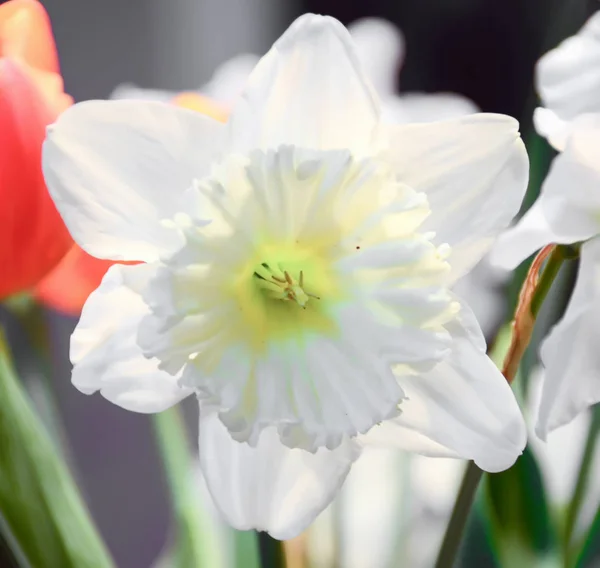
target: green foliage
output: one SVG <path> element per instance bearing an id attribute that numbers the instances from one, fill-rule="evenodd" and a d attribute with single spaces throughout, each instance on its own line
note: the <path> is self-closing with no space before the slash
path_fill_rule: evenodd
<path id="1" fill-rule="evenodd" d="M 506 471 L 486 476 L 485 487 L 487 514 L 492 530 L 491 534 L 493 542 L 502 566 L 508 567 L 517 566 L 540 566 L 545 559 L 554 556 L 557 542 L 555 532 L 552 524 L 540 469 L 532 452 L 527 447 L 523 454 L 517 461 L 513 467 Z"/>
<path id="2" fill-rule="evenodd" d="M 34 412 L 12 368 L 7 350 L 0 330 L 0 509 L 2 521 L 0 529 L 7 533 L 8 542 L 14 541 L 21 554 L 32 567 L 89 568 L 102 568 L 114 566 L 94 527 L 71 476 L 43 426 Z"/>

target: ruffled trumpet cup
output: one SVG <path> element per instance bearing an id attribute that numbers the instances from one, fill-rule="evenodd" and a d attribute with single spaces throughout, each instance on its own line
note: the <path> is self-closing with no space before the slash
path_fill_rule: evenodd
<path id="1" fill-rule="evenodd" d="M 158 412 L 195 393 L 200 405 L 200 459 L 212 496 L 227 520 L 236 528 L 266 530 L 279 539 L 298 534 L 330 502 L 364 444 L 386 444 L 423 453 L 472 459 L 492 472 L 510 467 L 525 446 L 525 426 L 511 389 L 485 354 L 485 343 L 469 308 L 447 288 L 469 271 L 518 210 L 527 182 L 528 163 L 515 120 L 501 115 L 475 115 L 441 123 L 389 127 L 379 120 L 379 102 L 361 68 L 347 30 L 332 18 L 307 15 L 297 20 L 257 65 L 227 124 L 162 103 L 118 101 L 82 103 L 63 115 L 50 131 L 44 147 L 44 171 L 53 197 L 76 241 L 89 253 L 100 258 L 144 262 L 135 266 L 113 266 L 86 304 L 71 343 L 74 385 L 87 394 L 97 391 L 116 404 L 138 412 Z"/>

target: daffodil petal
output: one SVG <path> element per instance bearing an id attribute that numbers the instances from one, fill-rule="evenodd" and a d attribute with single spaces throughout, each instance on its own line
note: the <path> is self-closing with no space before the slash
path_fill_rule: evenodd
<path id="1" fill-rule="evenodd" d="M 395 123 L 425 123 L 445 120 L 476 113 L 479 109 L 471 100 L 461 95 L 453 93 L 404 93 L 384 100 L 382 105 L 383 109 L 383 121 Z"/>
<path id="2" fill-rule="evenodd" d="M 600 111 L 600 100 L 598 96 L 600 89 L 600 12 L 596 12 L 587 22 L 576 35 L 566 39 L 558 46 L 547 53 L 538 61 L 536 69 L 536 86 L 544 105 L 558 117 L 563 120 L 571 120 L 580 114 Z"/>
<path id="3" fill-rule="evenodd" d="M 513 268 L 542 246 L 552 243 L 567 244 L 588 239 L 600 232 L 600 193 L 597 189 L 600 185 L 600 114 L 581 116 L 572 123 L 572 132 L 568 139 L 564 150 L 553 162 L 538 199 L 531 208 L 517 224 L 500 237 L 494 247 L 491 258 L 493 263 L 506 268 Z"/>
<path id="4" fill-rule="evenodd" d="M 448 358 L 429 372 L 420 375 L 400 376 L 399 382 L 407 397 L 400 405 L 401 415 L 381 425 L 382 431 L 377 433 L 379 426 L 375 426 L 361 441 L 369 443 L 369 435 L 379 446 L 387 443 L 393 447 L 401 448 L 431 456 L 459 457 L 474 460 L 478 466 L 487 471 L 496 472 L 509 468 L 521 453 L 526 443 L 526 429 L 523 417 L 509 385 L 496 367 L 483 351 L 471 342 L 466 332 L 455 336 L 453 348 Z"/>
<path id="5" fill-rule="evenodd" d="M 71 358 L 73 366 L 72 382 L 82 393 L 91 394 L 98 391 L 111 402 L 128 410 L 145 413 L 159 412 L 175 404 L 190 394 L 193 390 L 179 387 L 177 378 L 157 369 L 157 360 L 145 358 L 136 342 L 136 333 L 142 317 L 149 312 L 139 293 L 154 268 L 147 265 L 129 266 L 113 265 L 108 271 L 98 289 L 91 294 L 85 305 L 78 325 L 71 339 Z"/>
<path id="6" fill-rule="evenodd" d="M 518 133 L 518 122 L 509 117 L 491 114 L 476 114 L 436 123 L 399 125 L 390 127 L 390 157 L 400 181 L 427 195 L 432 213 L 422 226 L 423 230 L 435 231 L 437 244 L 448 243 L 453 249 L 448 261 L 452 270 L 450 279 L 455 280 L 469 271 L 490 247 L 495 237 L 508 225 L 519 209 L 528 182 L 528 161 L 526 151 Z"/>
<path id="7" fill-rule="evenodd" d="M 76 105 L 64 112 L 49 130 L 43 149 L 43 166 L 46 182 L 57 207 L 72 235 L 81 247 L 93 256 L 116 260 L 140 260 L 150 262 L 157 260 L 162 253 L 171 250 L 179 244 L 177 232 L 161 223 L 163 219 L 171 219 L 178 210 L 180 196 L 191 186 L 193 179 L 205 175 L 218 147 L 223 126 L 214 120 L 191 111 L 162 103 L 146 101 L 91 101 Z"/>
<path id="8" fill-rule="evenodd" d="M 546 138 L 551 145 L 558 151 L 563 151 L 570 132 L 571 123 L 562 119 L 553 111 L 542 107 L 539 107 L 534 110 L 533 119 L 534 126 L 538 134 Z"/>
<path id="9" fill-rule="evenodd" d="M 200 407 L 199 446 L 200 463 L 210 492 L 217 506 L 227 521 L 234 527 L 240 530 L 254 529 L 267 532 L 275 538 L 282 540 L 292 538 L 304 530 L 331 501 L 344 481 L 353 462 L 359 456 L 356 445 L 348 441 L 333 451 L 322 448 L 315 453 L 288 448 L 281 443 L 275 427 L 269 427 L 262 432 L 256 447 L 234 441 L 214 410 Z"/>
<path id="10" fill-rule="evenodd" d="M 361 64 L 377 93 L 383 98 L 393 96 L 397 89 L 397 76 L 403 63 L 405 52 L 405 40 L 401 31 L 390 21 L 380 18 L 369 17 L 357 20 L 348 26 L 349 31 Z"/>
<path id="11" fill-rule="evenodd" d="M 228 124 L 227 148 L 231 151 L 244 153 L 257 148 L 265 149 L 287 144 L 322 150 L 347 148 L 357 156 L 364 156 L 372 146 L 379 116 L 379 105 L 373 89 L 363 73 L 349 33 L 340 22 L 330 17 L 307 14 L 297 19 L 260 61 L 250 76 L 241 98 L 237 101 Z"/>
<path id="12" fill-rule="evenodd" d="M 596 238 L 582 245 L 581 254 L 581 261 L 576 284 L 573 294 L 563 318 L 553 329 L 542 345 L 541 350 L 541 358 L 545 368 L 545 376 L 536 426 L 536 432 L 539 437 L 545 440 L 549 432 L 571 421 L 581 412 L 590 406 L 600 401 L 600 352 L 598 348 L 600 337 L 600 330 L 598 326 L 600 319 L 600 239 Z"/>

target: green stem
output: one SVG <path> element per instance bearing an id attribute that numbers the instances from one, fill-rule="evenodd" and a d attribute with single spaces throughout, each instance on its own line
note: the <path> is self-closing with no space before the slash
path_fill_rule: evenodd
<path id="1" fill-rule="evenodd" d="M 259 544 L 261 563 L 261 568 L 285 568 L 286 564 L 285 559 L 285 553 L 282 542 L 272 538 L 267 533 L 261 532 L 259 535 Z"/>
<path id="2" fill-rule="evenodd" d="M 535 320 L 547 295 L 555 279 L 564 260 L 570 257 L 567 252 L 569 247 L 561 246 L 557 246 L 553 251 L 547 261 L 541 275 L 532 298 L 530 307 L 531 315 Z"/>
<path id="3" fill-rule="evenodd" d="M 201 497 L 194 483 L 192 462 L 189 442 L 182 416 L 177 406 L 152 416 L 157 441 L 166 475 L 176 522 L 176 537 L 174 554 L 169 565 L 181 568 L 206 566 L 210 567 L 223 565 L 218 545 L 210 529 L 212 522 L 207 517 L 201 505 Z"/>
<path id="4" fill-rule="evenodd" d="M 462 538 L 468 516 L 471 509 L 478 486 L 484 472 L 471 461 L 467 465 L 464 475 L 454 506 L 448 526 L 441 545 L 435 565 L 435 568 L 452 568 L 454 564 Z"/>
<path id="5" fill-rule="evenodd" d="M 435 568 L 452 568 L 461 543 L 464 530 L 473 502 L 475 494 L 483 473 L 473 462 L 469 462 L 462 481 L 461 485 L 441 547 L 435 564 Z M 578 253 L 578 247 L 557 246 L 551 254 L 546 263 L 533 293 L 529 309 L 534 322 L 545 299 L 558 273 L 563 261 L 568 258 L 574 258 Z M 505 369 L 513 367 L 517 368 L 525 349 L 514 351 L 514 355 L 511 360 L 505 362 Z"/>
<path id="6" fill-rule="evenodd" d="M 595 449 L 598 436 L 600 432 L 600 409 L 596 407 L 592 409 L 592 419 L 589 428 L 585 446 L 580 465 L 578 476 L 572 498 L 566 515 L 563 539 L 564 562 L 565 568 L 570 566 L 572 557 L 571 540 L 573 532 L 588 483 L 591 470 L 594 461 Z"/>
<path id="7" fill-rule="evenodd" d="M 259 553 L 258 534 L 254 531 L 238 531 L 234 531 L 234 567 L 255 568 L 260 568 Z"/>

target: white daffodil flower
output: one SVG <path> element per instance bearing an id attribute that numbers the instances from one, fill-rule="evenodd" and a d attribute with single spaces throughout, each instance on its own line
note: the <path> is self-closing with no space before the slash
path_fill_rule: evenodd
<path id="1" fill-rule="evenodd" d="M 500 115 L 478 114 L 438 123 L 388 126 L 379 120 L 379 101 L 363 72 L 347 30 L 333 18 L 305 15 L 298 19 L 258 63 L 226 124 L 173 105 L 143 101 L 92 101 L 73 106 L 50 129 L 43 150 L 43 167 L 50 193 L 77 243 L 95 257 L 144 263 L 113 266 L 87 302 L 72 338 L 73 383 L 84 393 L 98 392 L 121 407 L 140 412 L 160 412 L 193 393 L 200 403 L 199 460 L 212 497 L 228 522 L 237 528 L 266 530 L 276 538 L 289 538 L 301 532 L 332 499 L 364 444 L 385 444 L 422 453 L 472 459 L 486 471 L 509 468 L 525 446 L 526 426 L 510 387 L 486 355 L 484 339 L 468 307 L 447 289 L 470 270 L 518 210 L 527 182 L 528 162 L 515 119 Z"/>
<path id="2" fill-rule="evenodd" d="M 600 13 L 595 13 L 575 36 L 569 38 L 541 58 L 536 69 L 537 86 L 545 108 L 536 109 L 534 120 L 536 128 L 560 153 L 553 162 L 549 173 L 541 188 L 540 196 L 519 222 L 500 237 L 492 254 L 492 262 L 504 268 L 512 269 L 537 250 L 550 243 L 571 244 L 592 239 L 581 247 L 581 264 L 574 292 L 563 318 L 542 344 L 540 356 L 546 371 L 536 427 L 537 436 L 545 440 L 549 432 L 569 422 L 583 410 L 600 400 L 600 360 L 596 360 L 596 336 L 600 330 L 596 316 L 600 309 L 600 281 L 597 275 L 600 260 L 597 241 L 600 237 L 600 96 Z"/>
<path id="3" fill-rule="evenodd" d="M 577 34 L 567 39 L 543 56 L 538 62 L 536 68 L 536 86 L 544 108 L 537 108 L 534 115 L 534 123 L 537 131 L 548 140 L 559 151 L 564 150 L 567 139 L 571 132 L 576 118 L 585 113 L 600 113 L 600 12 L 596 12 L 586 23 Z"/>

